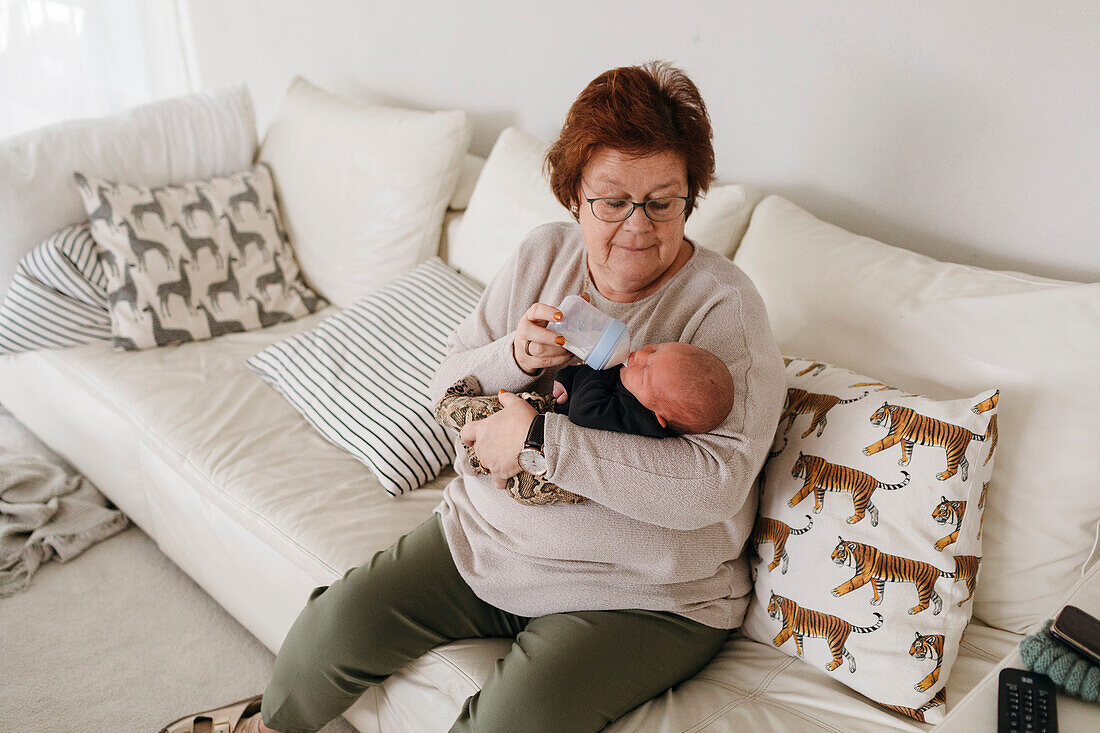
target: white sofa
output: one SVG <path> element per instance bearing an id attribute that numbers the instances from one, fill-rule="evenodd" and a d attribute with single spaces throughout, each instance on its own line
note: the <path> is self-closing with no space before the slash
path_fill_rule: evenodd
<path id="1" fill-rule="evenodd" d="M 285 400 L 245 366 L 246 359 L 280 338 L 311 328 L 337 310 L 332 307 L 298 321 L 201 342 L 134 353 L 115 353 L 108 342 L 0 357 L 0 403 L 85 474 L 202 587 L 269 648 L 276 651 L 312 588 L 328 583 L 422 522 L 438 502 L 451 470 L 425 487 L 394 499 L 383 492 L 370 470 L 320 437 Z M 994 338 L 1017 309 L 1078 307 L 1073 319 L 1100 313 L 1098 285 L 1071 284 L 939 263 L 831 228 L 775 196 L 758 205 L 735 259 L 759 285 L 784 354 L 816 357 L 932 393 L 950 394 L 998 377 L 1012 383 L 1020 366 L 997 350 Z M 25 216 L 21 230 L 4 241 L 3 262 L 13 262 L 47 233 L 83 218 L 74 191 L 68 200 L 61 180 L 74 166 L 97 167 L 100 175 L 154 183 L 215 175 L 246 167 L 257 147 L 250 106 L 233 97 L 206 95 L 194 112 L 165 104 L 129 119 L 61 125 L 0 146 L 0 214 Z M 917 730 L 930 727 L 885 709 L 840 684 L 834 677 L 776 649 L 734 633 L 718 656 L 695 677 L 638 708 L 611 726 L 610 731 Z M 972 620 L 950 675 L 945 731 L 991 729 L 995 725 L 998 670 L 1021 665 L 1017 647 L 1021 637 L 1067 601 L 1100 614 L 1100 572 L 1080 541 L 1100 520 L 1095 501 L 1100 483 L 1072 487 L 998 486 L 990 502 L 1024 512 L 1033 493 L 1059 513 L 1052 520 L 1067 523 L 1065 538 L 1052 538 L 1041 559 L 1056 571 L 1050 585 L 1018 588 L 1034 610 L 996 626 Z M 363 696 L 345 715 L 360 731 L 444 731 L 511 643 L 510 639 L 460 641 L 434 649 Z M 913 369 L 914 356 L 938 347 L 924 325 L 952 322 L 938 307 L 952 303 L 970 320 L 970 347 L 935 353 Z M 1052 376 L 1077 379 L 1095 365 L 1096 347 L 1052 337 L 1041 345 L 1053 362 L 1073 363 Z M 1060 695 L 1061 730 L 1100 730 L 1100 709 Z M 1097 398 L 1083 394 L 1064 419 L 1083 428 L 1082 445 L 1097 439 Z M 979 582 L 977 616 L 1004 619 L 1003 589 Z M 201 117 L 215 140 L 173 137 L 165 117 L 190 130 Z M 1003 427 L 998 461 L 1007 460 L 1026 430 Z M 460 240 L 463 214 L 450 212 L 443 239 Z M 1081 322 L 1060 333 L 1097 337 L 1097 325 Z M 1007 535 L 987 541 L 988 554 L 1019 543 Z M 1015 525 L 992 509 L 986 532 Z M 476 181 L 469 176 L 453 201 L 461 207 Z M 972 352 L 980 345 L 989 359 L 975 367 Z M 142 142 L 131 160 L 124 153 L 137 136 Z M 1009 387 L 1001 397 L 1006 406 L 1015 395 Z M 895 340 L 886 336 L 895 328 L 907 329 Z M 455 265 L 470 253 L 453 252 Z M 1034 295 L 1021 306 L 1012 298 Z"/>

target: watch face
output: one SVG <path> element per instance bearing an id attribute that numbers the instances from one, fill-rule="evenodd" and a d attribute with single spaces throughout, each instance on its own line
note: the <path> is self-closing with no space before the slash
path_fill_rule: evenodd
<path id="1" fill-rule="evenodd" d="M 547 471 L 547 464 L 545 456 L 537 450 L 530 448 L 525 448 L 518 454 L 518 463 L 522 469 L 535 476 L 543 476 Z"/>

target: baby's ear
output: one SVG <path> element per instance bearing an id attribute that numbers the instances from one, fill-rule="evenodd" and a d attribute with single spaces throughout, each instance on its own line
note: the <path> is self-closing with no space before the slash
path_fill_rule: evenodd
<path id="1" fill-rule="evenodd" d="M 654 412 L 656 419 L 662 428 L 668 428 L 668 423 L 664 416 L 659 413 Z"/>

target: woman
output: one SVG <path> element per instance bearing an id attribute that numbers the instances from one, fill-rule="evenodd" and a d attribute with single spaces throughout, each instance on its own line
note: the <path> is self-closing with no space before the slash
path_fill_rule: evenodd
<path id="1" fill-rule="evenodd" d="M 476 310 L 449 339 L 448 353 L 432 383 L 433 400 L 459 378 L 472 373 L 486 389 L 501 389 L 502 411 L 464 427 L 461 437 L 492 475 L 475 474 L 458 450 L 457 472 L 433 518 L 331 586 L 315 590 L 282 646 L 259 714 L 241 723 L 237 730 L 314 731 L 349 707 L 362 692 L 432 647 L 460 638 L 508 636 L 517 641 L 478 693 L 467 700 L 452 731 L 595 731 L 704 667 L 743 618 L 751 585 L 743 552 L 757 508 L 754 482 L 769 446 L 785 395 L 782 364 L 761 300 L 747 277 L 727 260 L 684 239 L 684 223 L 714 175 L 709 116 L 694 84 L 677 68 L 656 63 L 606 71 L 579 95 L 547 160 L 554 193 L 578 221 L 537 227 L 487 288 Z M 561 316 L 553 304 L 582 291 L 604 312 L 627 323 L 634 345 L 682 340 L 709 349 L 727 364 L 735 383 L 735 404 L 722 426 L 708 434 L 659 439 L 580 428 L 561 415 L 538 416 L 514 391 L 549 391 L 556 370 L 573 357 L 546 323 Z M 500 489 L 519 468 L 521 450 L 526 466 L 590 501 L 575 505 L 526 506 Z"/>

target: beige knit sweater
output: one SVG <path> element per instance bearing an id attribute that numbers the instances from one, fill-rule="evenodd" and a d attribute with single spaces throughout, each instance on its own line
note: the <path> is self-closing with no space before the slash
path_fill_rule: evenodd
<path id="1" fill-rule="evenodd" d="M 579 505 L 529 506 L 518 503 L 487 476 L 473 473 L 459 444 L 455 466 L 458 476 L 447 486 L 438 512 L 458 571 L 480 598 L 503 610 L 529 617 L 567 611 L 635 608 L 673 612 L 716 628 L 735 628 L 742 622 L 752 586 L 744 553 L 757 507 L 755 480 L 770 445 L 785 396 L 783 365 L 760 297 L 746 274 L 721 255 L 697 246 L 690 260 L 657 292 L 634 303 L 611 303 L 592 288 L 593 305 L 628 324 L 633 349 L 649 343 L 683 340 L 713 351 L 729 365 L 735 386 L 735 404 L 725 423 L 712 433 L 659 439 L 581 428 L 562 415 L 547 415 L 544 441 L 551 482 L 591 499 Z M 551 390 L 554 369 L 533 377 L 522 373 L 511 355 L 512 337 L 524 312 L 536 301 L 554 305 L 585 287 L 585 253 L 579 225 L 555 222 L 535 229 L 489 285 L 474 313 L 461 324 L 448 343 L 448 354 L 430 385 L 434 402 L 459 378 L 473 373 L 486 391 Z"/>

